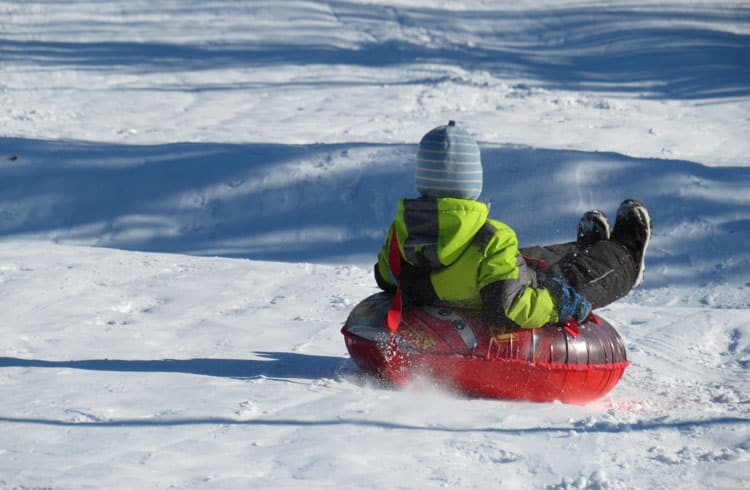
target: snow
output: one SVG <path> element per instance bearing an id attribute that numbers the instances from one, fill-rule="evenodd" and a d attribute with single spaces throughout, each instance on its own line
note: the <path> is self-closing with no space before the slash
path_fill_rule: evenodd
<path id="1" fill-rule="evenodd" d="M 745 2 L 563 0 L 167 1 L 0 2 L 0 387 L 0 488 L 494 488 L 602 489 L 747 488 L 750 484 L 750 160 L 750 10 Z M 352 306 L 376 290 L 370 270 L 398 197 L 412 196 L 415 144 L 426 131 L 451 119 L 463 121 L 480 141 L 485 169 L 484 199 L 492 203 L 492 215 L 516 228 L 522 245 L 570 240 L 581 212 L 598 206 L 611 215 L 622 198 L 637 197 L 648 204 L 655 226 L 644 286 L 601 311 L 624 337 L 632 364 L 611 394 L 587 407 L 467 398 L 425 381 L 397 391 L 362 375 L 349 359 L 339 330 Z"/>

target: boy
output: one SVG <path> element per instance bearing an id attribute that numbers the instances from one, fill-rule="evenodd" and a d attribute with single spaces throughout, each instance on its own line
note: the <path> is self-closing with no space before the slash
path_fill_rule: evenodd
<path id="1" fill-rule="evenodd" d="M 644 205 L 630 198 L 618 207 L 614 228 L 610 229 L 606 216 L 598 209 L 585 212 L 579 223 L 577 242 L 519 249 L 515 232 L 504 223 L 488 218 L 488 205 L 477 201 L 482 189 L 482 167 L 479 147 L 474 139 L 461 127 L 451 120 L 448 125 L 435 128 L 421 139 L 417 156 L 416 183 L 419 199 L 400 199 L 397 216 L 390 227 L 375 267 L 375 278 L 381 288 L 409 302 L 420 304 L 445 303 L 482 310 L 491 322 L 509 321 L 523 328 L 534 328 L 571 319 L 583 323 L 593 308 L 601 307 L 622 297 L 643 281 L 645 252 L 651 236 L 651 220 Z"/>

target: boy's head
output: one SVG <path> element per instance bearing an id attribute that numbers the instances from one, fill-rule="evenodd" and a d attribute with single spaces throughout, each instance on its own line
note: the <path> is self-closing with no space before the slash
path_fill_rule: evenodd
<path id="1" fill-rule="evenodd" d="M 447 125 L 437 127 L 426 134 L 420 142 L 417 155 L 416 176 L 416 189 L 422 196 L 435 198 L 444 197 L 451 197 L 467 199 L 477 199 L 482 192 L 483 174 L 479 146 L 467 131 L 451 120 Z"/>

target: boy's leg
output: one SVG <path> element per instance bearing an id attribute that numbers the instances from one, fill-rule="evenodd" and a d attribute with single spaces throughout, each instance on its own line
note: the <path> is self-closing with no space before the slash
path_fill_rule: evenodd
<path id="1" fill-rule="evenodd" d="M 547 269 L 560 261 L 566 256 L 579 250 L 578 246 L 576 242 L 569 242 L 559 244 L 525 247 L 520 249 L 521 254 L 532 267 L 536 269 Z"/>
<path id="2" fill-rule="evenodd" d="M 645 252 L 651 236 L 651 220 L 645 206 L 637 200 L 627 199 L 618 208 L 615 226 L 611 233 L 611 239 L 599 237 L 609 237 L 610 233 L 604 214 L 597 210 L 586 212 L 579 223 L 578 241 L 556 245 L 531 247 L 522 249 L 521 253 L 534 268 L 542 271 L 541 275 L 547 274 L 564 279 L 590 302 L 593 308 L 602 307 L 628 294 L 632 288 L 640 285 L 643 279 Z M 538 259 L 546 263 L 546 268 L 534 264 Z"/>
<path id="3" fill-rule="evenodd" d="M 603 307 L 628 294 L 635 284 L 638 272 L 636 263 L 628 249 L 619 242 L 614 240 L 601 240 L 583 249 L 578 249 L 567 255 L 557 262 L 550 265 L 549 273 L 554 276 L 562 277 L 566 281 L 588 300 L 594 308 Z"/>
<path id="4" fill-rule="evenodd" d="M 573 287 L 591 303 L 593 308 L 603 307 L 628 294 L 634 285 L 638 273 L 636 264 L 626 247 L 614 240 L 601 240 L 584 248 L 579 247 L 576 242 L 524 248 L 520 250 L 527 263 L 544 275 L 560 277 Z M 541 260 L 543 264 L 534 264 Z"/>
<path id="5" fill-rule="evenodd" d="M 522 255 L 527 258 L 534 258 L 537 262 L 541 261 L 547 264 L 554 264 L 560 261 L 564 257 L 578 250 L 587 248 L 592 244 L 601 240 L 605 240 L 610 238 L 611 230 L 606 215 L 601 211 L 597 209 L 593 209 L 584 213 L 579 221 L 577 231 L 577 241 L 573 242 L 544 246 L 536 246 L 525 248 L 521 250 Z"/>

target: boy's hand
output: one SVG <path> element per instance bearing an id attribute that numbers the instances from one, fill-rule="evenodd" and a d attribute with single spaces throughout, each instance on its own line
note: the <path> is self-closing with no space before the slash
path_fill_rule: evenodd
<path id="1" fill-rule="evenodd" d="M 583 323 L 589 315 L 591 311 L 591 305 L 589 301 L 581 295 L 572 287 L 560 278 L 552 278 L 552 280 L 559 288 L 558 304 L 559 316 L 559 320 L 563 321 L 573 317 L 579 323 Z"/>

